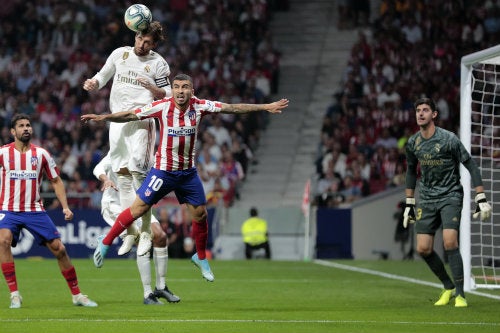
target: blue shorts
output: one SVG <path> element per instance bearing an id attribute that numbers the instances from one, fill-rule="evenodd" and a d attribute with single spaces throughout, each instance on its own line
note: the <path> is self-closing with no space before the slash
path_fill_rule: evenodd
<path id="1" fill-rule="evenodd" d="M 155 204 L 172 191 L 175 193 L 176 197 L 180 204 L 188 203 L 194 206 L 206 205 L 206 198 L 203 186 L 197 172 L 196 168 L 191 168 L 186 170 L 176 171 L 164 171 L 152 168 L 147 175 L 141 186 L 136 193 L 144 202 L 152 206 Z"/>
<path id="2" fill-rule="evenodd" d="M 45 242 L 61 237 L 60 233 L 51 219 L 46 212 L 20 212 L 0 211 L 0 229 L 8 229 L 13 233 L 12 247 L 16 246 L 19 239 L 20 233 L 23 228 L 29 231 L 33 236 L 39 245 L 44 245 Z"/>

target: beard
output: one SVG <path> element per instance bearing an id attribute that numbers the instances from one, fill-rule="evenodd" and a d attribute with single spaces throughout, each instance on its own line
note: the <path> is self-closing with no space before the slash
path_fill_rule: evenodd
<path id="1" fill-rule="evenodd" d="M 31 134 L 29 133 L 21 135 L 18 139 L 22 142 L 25 143 L 26 143 L 30 142 L 31 138 Z"/>

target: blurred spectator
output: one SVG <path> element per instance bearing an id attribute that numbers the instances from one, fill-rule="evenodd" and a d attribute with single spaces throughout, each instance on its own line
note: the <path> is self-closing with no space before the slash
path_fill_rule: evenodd
<path id="1" fill-rule="evenodd" d="M 354 182 L 352 175 L 348 174 L 343 179 L 343 185 L 341 191 L 340 189 L 340 194 L 345 198 L 343 202 L 351 203 L 356 200 L 361 198 L 363 193 L 362 186 L 363 185 L 358 182 Z"/>

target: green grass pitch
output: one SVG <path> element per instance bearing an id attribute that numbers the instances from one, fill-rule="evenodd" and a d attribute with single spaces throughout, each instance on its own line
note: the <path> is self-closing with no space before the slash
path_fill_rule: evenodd
<path id="1" fill-rule="evenodd" d="M 134 260 L 106 260 L 103 269 L 96 269 L 90 259 L 73 261 L 77 271 L 82 292 L 100 304 L 98 308 L 85 308 L 73 306 L 68 288 L 60 273 L 55 260 L 17 259 L 16 265 L 19 288 L 24 300 L 22 309 L 9 309 L 9 294 L 5 281 L 0 292 L 0 332 L 49 332 L 53 333 L 144 332 L 236 333 L 241 332 L 306 332 L 310 333 L 333 332 L 403 332 L 442 333 L 462 331 L 473 332 L 500 332 L 500 291 L 486 291 L 494 297 L 485 297 L 476 293 L 467 294 L 469 308 L 455 309 L 452 304 L 442 307 L 432 306 L 440 290 L 431 284 L 437 282 L 422 261 L 358 261 L 342 260 L 325 262 L 339 265 L 333 267 L 316 262 L 270 261 L 261 260 L 247 261 L 212 261 L 211 265 L 216 277 L 214 284 L 203 280 L 199 271 L 187 260 L 169 260 L 168 285 L 181 299 L 181 303 L 158 306 L 146 306 L 142 304 L 142 287 Z M 347 266 L 361 268 L 356 272 L 338 266 Z M 367 270 L 381 272 L 379 275 L 366 273 Z M 389 276 L 406 277 L 400 280 Z"/>

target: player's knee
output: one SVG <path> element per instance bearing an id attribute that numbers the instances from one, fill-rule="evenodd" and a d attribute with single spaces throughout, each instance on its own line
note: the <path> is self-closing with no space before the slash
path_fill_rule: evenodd
<path id="1" fill-rule="evenodd" d="M 195 209 L 193 216 L 193 220 L 196 222 L 205 222 L 208 216 L 208 213 L 205 207 L 204 206 L 200 206 Z"/>
<path id="2" fill-rule="evenodd" d="M 456 241 L 446 241 L 446 239 L 443 243 L 444 250 L 453 250 L 458 248 L 458 242 Z"/>
<path id="3" fill-rule="evenodd" d="M 3 250 L 1 251 L 10 250 L 11 246 L 11 240 L 7 238 L 0 238 L 0 248 Z"/>
<path id="4" fill-rule="evenodd" d="M 158 227 L 154 227 L 155 224 L 152 224 L 152 227 L 151 227 L 153 235 L 153 243 L 154 247 L 165 247 L 167 244 L 167 236 L 165 232 L 160 228 L 158 223 Z"/>
<path id="5" fill-rule="evenodd" d="M 59 240 L 55 240 L 49 244 L 48 245 L 52 253 L 54 254 L 55 258 L 59 260 L 63 258 L 68 255 L 67 254 L 66 249 L 63 243 Z"/>
<path id="6" fill-rule="evenodd" d="M 426 257 L 430 255 L 432 253 L 433 249 L 429 247 L 425 246 L 417 246 L 417 253 L 422 257 Z"/>

